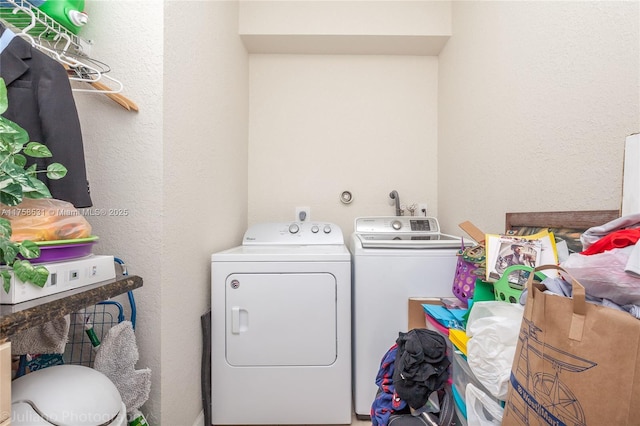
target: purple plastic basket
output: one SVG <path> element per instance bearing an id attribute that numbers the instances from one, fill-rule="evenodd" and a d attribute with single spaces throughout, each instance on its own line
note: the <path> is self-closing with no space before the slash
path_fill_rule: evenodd
<path id="1" fill-rule="evenodd" d="M 475 286 L 477 276 L 473 273 L 478 267 L 478 265 L 467 261 L 460 255 L 458 256 L 455 274 L 452 289 L 454 294 L 457 298 L 465 303 L 468 303 L 468 299 L 472 298 Z"/>
<path id="2" fill-rule="evenodd" d="M 28 260 L 32 263 L 37 263 L 54 262 L 79 258 L 86 256 L 92 253 L 92 247 L 95 243 L 95 241 L 90 242 L 73 244 L 66 244 L 46 246 L 40 246 L 40 257 Z"/>

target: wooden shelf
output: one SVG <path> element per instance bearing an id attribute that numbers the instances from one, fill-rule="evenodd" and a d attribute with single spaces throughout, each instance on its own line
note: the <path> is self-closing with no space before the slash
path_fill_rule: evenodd
<path id="1" fill-rule="evenodd" d="M 74 289 L 13 305 L 0 305 L 0 342 L 7 340 L 14 334 L 35 326 L 46 323 L 56 318 L 75 312 L 104 300 L 111 298 L 143 286 L 143 281 L 141 277 L 133 275 L 134 276 L 125 276 Z"/>

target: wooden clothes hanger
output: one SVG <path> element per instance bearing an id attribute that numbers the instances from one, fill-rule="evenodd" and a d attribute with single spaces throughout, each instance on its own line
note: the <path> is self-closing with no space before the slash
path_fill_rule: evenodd
<path id="1" fill-rule="evenodd" d="M 111 93 L 109 87 L 99 82 L 95 81 L 93 82 L 89 82 L 89 84 L 97 89 L 102 91 L 105 95 L 119 104 L 124 108 L 128 110 L 132 110 L 138 112 L 139 110 L 137 105 L 132 101 L 123 95 L 116 93 Z"/>
<path id="2" fill-rule="evenodd" d="M 119 93 L 122 88 L 122 84 L 118 81 L 107 76 L 103 73 L 95 73 L 82 66 L 73 67 L 63 64 L 70 75 L 70 79 L 75 81 L 86 82 L 96 90 L 105 95 L 124 108 L 128 110 L 138 112 L 139 109 L 136 103 Z M 119 90 L 114 90 L 99 80 L 103 77 L 115 81 L 119 86 Z M 77 89 L 73 89 L 77 91 L 91 91 L 93 90 Z M 97 75 L 97 78 L 93 78 L 92 75 Z"/>

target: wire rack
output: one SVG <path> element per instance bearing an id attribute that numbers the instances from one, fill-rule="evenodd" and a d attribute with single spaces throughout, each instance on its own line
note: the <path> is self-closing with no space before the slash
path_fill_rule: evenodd
<path id="1" fill-rule="evenodd" d="M 86 308 L 82 311 L 71 314 L 69 334 L 69 340 L 66 346 L 63 358 L 65 364 L 70 364 L 83 365 L 92 367 L 97 346 L 93 346 L 103 340 L 110 328 L 124 320 L 124 309 L 120 303 L 108 301 L 110 302 L 100 302 L 97 304 Z"/>
<path id="2" fill-rule="evenodd" d="M 17 378 L 25 375 L 29 371 L 34 371 L 54 365 L 67 364 L 73 364 L 93 367 L 96 350 L 98 345 L 107 334 L 111 327 L 125 320 L 125 310 L 120 302 L 109 300 L 105 300 L 70 315 L 70 324 L 69 335 L 64 354 L 51 354 L 21 355 L 16 358 L 17 368 L 12 378 Z M 127 292 L 130 309 L 130 320 L 135 331 L 136 315 L 136 307 L 133 292 Z M 124 276 L 128 275 L 125 263 L 115 256 L 114 260 L 120 267 Z"/>
<path id="3" fill-rule="evenodd" d="M 62 358 L 65 364 L 73 364 L 93 367 L 96 349 L 111 328 L 125 320 L 125 310 L 122 304 L 116 301 L 108 300 L 98 303 L 73 314 L 70 317 L 69 339 L 66 345 Z M 131 290 L 127 293 L 130 306 L 130 320 L 135 330 L 136 307 L 133 294 Z M 114 259 L 121 266 L 123 275 L 128 275 L 125 264 L 119 258 Z"/>
<path id="4" fill-rule="evenodd" d="M 79 92 L 104 93 L 110 95 L 121 93 L 123 86 L 122 82 L 107 74 L 111 71 L 111 67 L 107 64 L 89 56 L 92 42 L 76 35 L 37 7 L 26 0 L 0 0 L 0 22 L 17 35 L 26 39 L 31 45 L 65 66 L 71 81 L 87 83 L 93 87 L 87 88 L 73 86 L 72 91 Z M 102 83 L 106 80 L 116 85 L 112 88 Z M 136 105 L 129 101 L 129 110 Z"/>
<path id="5" fill-rule="evenodd" d="M 87 56 L 91 41 L 82 38 L 73 33 L 42 11 L 25 0 L 2 0 L 0 3 L 0 19 L 16 32 L 24 31 L 32 37 L 35 42 L 43 44 L 52 49 L 65 53 L 69 53 L 81 56 Z"/>

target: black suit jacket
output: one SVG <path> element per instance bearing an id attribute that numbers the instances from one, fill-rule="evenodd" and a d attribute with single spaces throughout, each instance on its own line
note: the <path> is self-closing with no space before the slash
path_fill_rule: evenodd
<path id="1" fill-rule="evenodd" d="M 7 87 L 8 109 L 3 116 L 23 127 L 29 135 L 31 141 L 39 142 L 47 146 L 53 154 L 52 158 L 37 159 L 38 169 L 45 169 L 49 163 L 58 162 L 64 165 L 68 170 L 67 176 L 59 180 L 48 180 L 43 172 L 37 176 L 46 184 L 54 198 L 70 202 L 77 208 L 92 206 L 86 174 L 82 134 L 76 107 L 67 73 L 62 65 L 34 47 L 17 35 L 0 54 L 0 77 L 4 78 Z M 6 30 L 0 24 L 0 34 Z"/>

